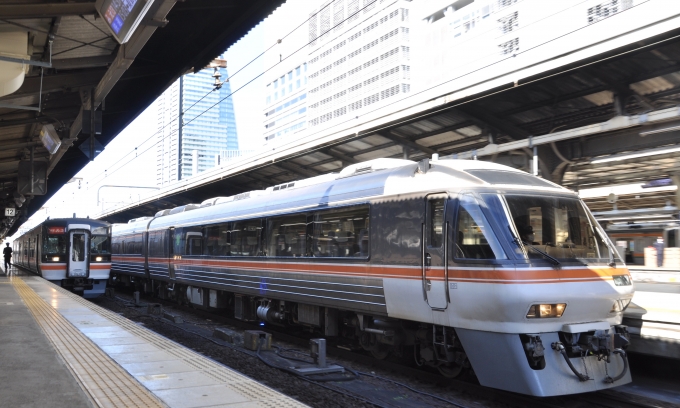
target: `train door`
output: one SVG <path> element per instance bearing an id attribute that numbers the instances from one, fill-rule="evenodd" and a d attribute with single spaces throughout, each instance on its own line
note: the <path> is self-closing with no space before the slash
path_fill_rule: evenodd
<path id="1" fill-rule="evenodd" d="M 89 232 L 84 230 L 71 230 L 69 233 L 69 249 L 68 264 L 68 278 L 74 278 L 85 277 L 89 276 L 89 250 L 90 242 Z"/>
<path id="2" fill-rule="evenodd" d="M 169 233 L 168 231 L 169 237 L 167 245 L 169 251 L 168 264 L 168 268 L 169 278 L 174 281 L 175 277 L 175 261 L 178 255 L 175 255 L 175 228 L 169 228 Z"/>
<path id="3" fill-rule="evenodd" d="M 423 230 L 422 259 L 422 270 L 423 288 L 428 305 L 434 309 L 446 309 L 448 304 L 447 293 L 447 264 L 446 253 L 448 231 L 445 213 L 447 194 L 433 194 L 427 196 L 425 201 L 425 222 Z"/>

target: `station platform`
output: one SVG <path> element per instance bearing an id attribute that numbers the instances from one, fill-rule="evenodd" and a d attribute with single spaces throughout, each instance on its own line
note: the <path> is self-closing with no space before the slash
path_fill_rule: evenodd
<path id="1" fill-rule="evenodd" d="M 31 275 L 12 267 L 8 273 L 0 272 L 0 407 L 28 407 L 43 406 L 56 407 L 228 407 L 232 408 L 253 407 L 301 407 L 305 405 L 108 310 L 102 308 L 39 277 Z"/>
<path id="2" fill-rule="evenodd" d="M 654 355 L 666 358 L 680 359 L 680 270 L 667 268 L 654 268 L 632 265 L 628 265 L 635 287 L 636 291 L 632 302 L 624 313 L 624 324 L 628 325 L 631 336 L 631 344 L 628 351 L 635 353 Z"/>

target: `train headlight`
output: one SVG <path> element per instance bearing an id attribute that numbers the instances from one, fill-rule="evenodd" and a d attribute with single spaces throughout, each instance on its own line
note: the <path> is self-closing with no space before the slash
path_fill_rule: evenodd
<path id="1" fill-rule="evenodd" d="M 526 316 L 528 318 L 558 318 L 562 316 L 566 308 L 566 304 L 562 303 L 557 304 L 536 304 L 531 306 Z"/>
<path id="2" fill-rule="evenodd" d="M 631 301 L 631 299 L 619 299 L 614 302 L 614 303 L 611 310 L 610 309 L 610 313 L 616 313 L 625 311 L 626 309 L 629 305 Z"/>
<path id="3" fill-rule="evenodd" d="M 100 262 L 104 259 L 100 256 L 97 256 L 95 259 L 96 262 Z"/>
<path id="4" fill-rule="evenodd" d="M 60 257 L 56 256 L 54 257 L 52 257 L 52 261 L 54 262 L 58 262 L 60 259 Z"/>
<path id="5" fill-rule="evenodd" d="M 614 282 L 616 286 L 628 286 L 632 284 L 632 282 L 629 275 L 614 275 L 616 276 L 612 276 Z"/>

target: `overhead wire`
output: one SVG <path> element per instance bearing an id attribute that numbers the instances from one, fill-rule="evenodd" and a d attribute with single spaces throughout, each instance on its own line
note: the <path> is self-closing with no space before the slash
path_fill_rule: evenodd
<path id="1" fill-rule="evenodd" d="M 333 2 L 330 2 L 316 12 L 312 14 L 305 20 L 257 56 L 251 60 L 226 79 L 223 83 L 228 81 L 244 69 L 260 58 L 269 51 L 288 37 L 314 17 L 330 6 Z M 186 123 L 181 123 L 180 126 L 184 127 L 200 116 L 201 116 L 211 109 L 260 77 L 311 43 L 311 41 L 296 51 L 261 73 L 236 90 L 231 93 Z M 218 88 L 213 88 L 183 112 L 169 121 L 168 123 L 159 129 L 138 145 L 139 148 L 175 121 L 179 119 L 194 106 Z M 104 174 L 105 177 L 113 173 L 144 153 L 151 149 L 149 148 L 140 153 L 136 149 L 126 154 L 123 158 L 135 152 L 134 157 L 107 174 L 106 170 L 98 174 L 91 179 L 93 186 L 96 184 L 95 180 Z M 372 4 L 370 3 L 329 29 L 327 32 L 320 35 L 317 39 L 327 34 L 334 28 L 340 25 Z M 166 135 L 162 140 L 158 141 L 151 146 L 152 147 L 165 140 Z"/>
<path id="2" fill-rule="evenodd" d="M 368 7 L 374 4 L 376 2 L 373 2 L 366 5 L 344 19 L 316 38 L 310 41 L 274 65 L 270 67 L 249 81 L 244 85 L 212 105 L 182 125 L 185 126 L 189 124 L 200 117 L 223 101 L 230 97 L 237 92 L 274 68 L 284 61 L 296 54 L 310 44 L 328 34 L 336 27 L 342 24 L 356 15 Z M 507 59 L 507 58 L 490 64 L 441 83 L 419 92 L 398 100 L 364 113 L 364 114 L 368 114 L 403 101 L 403 100 L 414 97 L 415 95 L 420 94 L 444 83 L 452 81 L 497 64 Z M 547 16 L 542 19 L 531 23 L 533 24 L 563 12 L 574 7 L 572 6 L 558 11 Z M 323 9 L 320 10 L 287 34 L 286 37 L 306 23 L 311 18 L 322 11 Z M 130 162 L 133 160 L 128 160 L 128 161 L 110 173 L 111 174 Z M 345 124 L 354 119 L 349 118 L 348 119 L 339 123 L 340 124 Z M 161 142 L 160 141 L 151 146 L 152 147 Z M 554 41 L 556 39 L 553 39 L 546 42 Z M 149 148 L 144 151 L 143 153 L 151 149 Z M 586 1 L 584 0 L 579 3 L 580 4 Z M 311 136 L 319 132 L 308 135 Z M 330 3 L 325 7 L 329 7 Z M 97 177 L 98 177 L 102 174 L 100 173 Z"/>
<path id="3" fill-rule="evenodd" d="M 186 126 L 239 91 L 270 71 L 280 64 L 299 52 L 313 42 L 333 31 L 333 29 L 341 25 L 346 21 L 357 15 L 365 9 L 375 4 L 375 2 L 367 4 L 328 29 L 329 30 L 314 39 L 309 41 L 275 64 L 263 71 L 241 86 L 200 113 L 181 125 L 182 127 Z M 145 153 L 165 139 L 158 141 L 147 148 L 136 156 L 109 172 L 106 176 L 109 176 L 122 168 L 138 157 Z M 307 22 L 317 14 L 324 10 L 324 8 L 329 7 L 331 3 L 328 3 L 325 7 L 321 9 L 283 37 L 284 39 Z M 174 121 L 170 121 L 167 125 L 157 131 L 144 141 L 140 145 L 145 143 Z M 105 173 L 103 171 L 93 178 L 93 180 Z M 251 63 L 264 54 L 259 54 L 261 55 L 252 60 L 247 64 Z M 278 39 L 275 45 L 280 43 Z M 273 47 L 272 45 L 268 50 Z"/>

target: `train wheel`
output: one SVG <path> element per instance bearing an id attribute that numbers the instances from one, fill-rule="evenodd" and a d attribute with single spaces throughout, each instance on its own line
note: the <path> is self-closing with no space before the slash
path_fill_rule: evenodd
<path id="1" fill-rule="evenodd" d="M 376 345 L 372 347 L 370 351 L 373 356 L 377 359 L 383 360 L 384 359 L 389 355 L 390 351 L 389 347 L 380 344 L 376 344 Z"/>
<path id="2" fill-rule="evenodd" d="M 440 365 L 437 367 L 439 371 L 444 377 L 449 378 L 456 378 L 461 374 L 463 370 L 463 366 L 453 363 L 445 365 Z"/>

